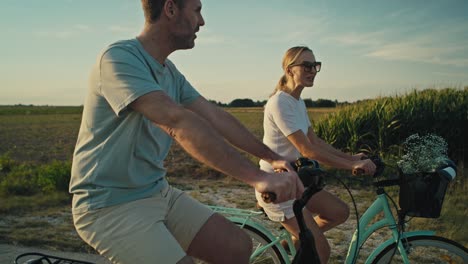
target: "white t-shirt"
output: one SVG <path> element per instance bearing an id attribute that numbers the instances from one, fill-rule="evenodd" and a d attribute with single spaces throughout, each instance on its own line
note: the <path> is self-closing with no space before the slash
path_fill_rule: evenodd
<path id="1" fill-rule="evenodd" d="M 289 94 L 282 91 L 279 91 L 269 99 L 265 107 L 264 118 L 264 135 L 263 142 L 271 149 L 288 160 L 293 161 L 300 157 L 300 153 L 286 137 L 300 130 L 307 135 L 308 130 L 311 125 L 305 105 L 304 101 L 301 99 L 298 100 Z M 256 197 L 259 204 L 267 214 L 270 219 L 274 221 L 283 221 L 292 218 L 294 214 L 292 207 L 294 200 L 290 200 L 282 203 L 275 204 L 271 203 L 267 204 L 261 199 L 261 194 L 255 191 Z M 270 172 L 274 171 L 272 167 L 267 161 L 260 160 L 260 168 L 265 171 Z"/>
<path id="2" fill-rule="evenodd" d="M 295 147 L 286 137 L 301 129 L 306 136 L 311 124 L 304 101 L 301 99 L 298 100 L 289 94 L 282 91 L 279 91 L 269 99 L 265 107 L 263 126 L 264 126 L 264 133 L 263 142 L 271 149 L 288 160 L 293 161 L 302 155 L 300 153 Z M 267 162 L 261 159 L 260 164 L 261 169 L 269 172 L 273 172 L 273 167 Z"/>

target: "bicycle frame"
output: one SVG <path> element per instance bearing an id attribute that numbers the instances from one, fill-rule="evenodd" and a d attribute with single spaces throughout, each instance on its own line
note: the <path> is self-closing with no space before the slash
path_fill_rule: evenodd
<path id="1" fill-rule="evenodd" d="M 397 212 L 397 218 L 395 217 L 389 204 L 389 199 L 383 187 L 400 185 L 399 178 L 391 180 L 374 181 L 376 198 L 359 219 L 358 225 L 349 244 L 348 252 L 346 257 L 345 264 L 354 264 L 358 257 L 360 249 L 372 234 L 383 227 L 387 228 L 391 237 L 373 250 L 366 259 L 365 263 L 372 263 L 376 257 L 380 257 L 381 253 L 394 243 L 403 263 L 409 263 L 407 251 L 408 241 L 417 236 L 432 236 L 436 233 L 433 231 L 421 231 L 405 232 L 403 222 L 404 214 Z M 269 244 L 255 249 L 251 259 L 268 249 L 272 247 L 276 247 L 280 253 L 285 263 L 291 263 L 290 255 L 287 254 L 280 242 L 284 239 L 288 242 L 289 249 L 291 249 L 291 255 L 297 258 L 293 261 L 298 261 L 296 254 L 297 252 L 292 241 L 291 236 L 285 229 L 277 237 L 261 224 L 251 220 L 253 216 L 264 214 L 259 211 L 251 211 L 247 210 L 213 206 L 214 210 L 228 216 L 228 219 L 242 227 L 247 225 L 261 233 L 269 239 L 262 239 Z M 323 188 L 323 172 L 316 163 L 311 166 L 308 165 L 301 167 L 311 179 L 310 185 L 303 194 L 301 198 L 296 200 L 294 204 L 298 208 L 294 208 L 294 213 L 298 218 L 298 222 L 301 232 L 310 232 L 305 225 L 301 213 L 303 208 L 311 196 Z M 383 172 L 384 164 L 378 156 L 371 160 L 381 168 L 374 178 Z M 311 261 L 311 255 L 299 255 L 299 261 Z M 375 221 L 374 220 L 379 214 L 384 215 Z M 302 160 L 298 160 L 297 167 L 302 164 Z M 308 250 L 302 246 L 300 250 Z M 317 255 L 312 252 L 313 257 L 317 257 Z M 278 255 L 278 251 L 274 254 Z M 314 263 L 318 261 L 316 258 Z M 309 245 L 305 243 L 302 245 Z"/>
<path id="2" fill-rule="evenodd" d="M 345 264 L 350 264 L 354 263 L 354 259 L 359 256 L 359 251 L 356 253 L 356 247 L 360 248 L 374 232 L 383 227 L 389 227 L 392 237 L 373 250 L 368 257 L 365 263 L 371 263 L 374 258 L 385 248 L 399 239 L 398 250 L 402 257 L 405 263 L 409 263 L 405 248 L 402 242 L 406 238 L 419 235 L 434 235 L 435 231 L 422 231 L 404 232 L 400 234 L 398 228 L 398 224 L 391 210 L 387 196 L 382 190 L 377 189 L 378 194 L 376 199 L 360 218 L 359 223 L 359 237 L 356 229 L 354 233 L 349 246 Z M 295 257 L 296 251 L 290 233 L 285 230 L 280 231 L 278 235 L 274 235 L 270 230 L 257 221 L 253 220 L 256 217 L 263 215 L 263 212 L 250 210 L 215 206 L 208 206 L 215 211 L 224 215 L 232 222 L 237 224 L 242 228 L 246 225 L 253 227 L 265 234 L 271 241 L 269 244 L 258 248 L 252 253 L 251 258 L 253 259 L 264 251 L 271 247 L 276 246 L 280 252 L 286 264 L 291 264 L 290 256 L 281 245 L 281 240 L 286 240 L 291 251 L 291 255 Z M 370 224 L 373 219 L 382 212 L 384 216 L 374 223 Z"/>
<path id="3" fill-rule="evenodd" d="M 252 219 L 253 218 L 263 215 L 264 213 L 260 211 L 256 211 L 250 210 L 233 208 L 217 206 L 209 206 L 212 210 L 219 213 L 224 215 L 232 222 L 238 224 L 242 228 L 246 225 L 253 227 L 260 231 L 269 238 L 272 242 L 262 247 L 257 248 L 253 253 L 252 251 L 251 259 L 253 259 L 269 248 L 275 246 L 276 246 L 280 252 L 282 257 L 286 264 L 290 264 L 291 262 L 288 254 L 281 244 L 281 240 L 286 240 L 292 256 L 296 255 L 296 249 L 292 240 L 290 233 L 285 230 L 281 230 L 278 235 L 274 235 L 271 231 Z"/>
<path id="4" fill-rule="evenodd" d="M 402 242 L 402 239 L 416 235 L 432 235 L 436 232 L 430 231 L 426 231 L 404 232 L 400 234 L 398 228 L 395 218 L 390 208 L 386 194 L 379 188 L 377 191 L 377 198 L 361 217 L 359 221 L 359 237 L 356 229 L 354 233 L 348 249 L 348 253 L 345 262 L 347 264 L 354 263 L 354 259 L 359 255 L 359 251 L 355 255 L 356 247 L 359 249 L 374 232 L 383 227 L 389 227 L 392 237 L 371 252 L 365 263 L 370 263 L 380 251 L 390 244 L 393 243 L 399 239 L 398 246 L 398 250 L 402 257 L 405 263 L 409 263 L 405 248 Z M 383 212 L 384 217 L 372 224 L 369 223 L 379 214 Z"/>

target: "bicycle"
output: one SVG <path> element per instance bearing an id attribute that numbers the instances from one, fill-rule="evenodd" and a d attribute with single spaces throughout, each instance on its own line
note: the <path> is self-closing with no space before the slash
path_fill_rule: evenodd
<path id="1" fill-rule="evenodd" d="M 385 241 L 371 252 L 364 263 L 382 264 L 387 263 L 468 263 L 468 249 L 452 240 L 440 236 L 436 236 L 434 231 L 429 230 L 405 231 L 405 217 L 411 213 L 410 209 L 397 209 L 396 218 L 392 211 L 389 200 L 397 207 L 391 197 L 386 193 L 384 188 L 390 186 L 401 186 L 405 184 L 404 180 L 399 178 L 392 180 L 374 180 L 373 185 L 375 187 L 376 199 L 367 209 L 360 219 L 349 246 L 347 255 L 344 263 L 349 264 L 355 263 L 361 248 L 368 238 L 375 232 L 383 228 L 387 228 L 392 237 Z M 260 211 L 214 206 L 210 206 L 213 210 L 224 215 L 231 221 L 243 229 L 251 238 L 253 242 L 253 252 L 250 259 L 251 263 L 271 263 L 278 264 L 301 263 L 293 259 L 297 252 L 290 234 L 284 228 L 276 235 L 263 224 L 255 219 L 264 214 Z M 329 174 L 319 168 L 318 163 L 314 162 L 314 168 L 308 170 L 310 186 L 306 188 L 303 198 L 308 199 L 302 204 L 301 211 L 312 194 L 322 189 L 323 177 Z M 374 179 L 382 173 L 385 166 L 379 158 L 372 159 L 378 168 Z M 441 168 L 437 171 L 438 175 L 455 172 L 454 165 Z M 281 244 L 282 239 L 288 242 L 285 249 Z M 302 215 L 296 215 L 298 222 L 303 221 Z M 384 214 L 378 221 L 372 222 L 374 218 Z M 428 217 L 438 216 L 437 213 L 430 212 L 434 215 Z M 298 207 L 293 211 L 298 213 Z"/>
<path id="2" fill-rule="evenodd" d="M 27 252 L 17 256 L 14 263 L 17 264 L 94 264 L 94 263 L 86 261 L 68 258 L 61 257 L 53 255 L 34 252 Z"/>
<path id="3" fill-rule="evenodd" d="M 345 263 L 354 264 L 359 254 L 360 249 L 368 238 L 376 231 L 387 226 L 392 237 L 384 242 L 370 253 L 365 263 L 381 264 L 393 262 L 398 263 L 468 263 L 468 250 L 458 243 L 449 239 L 435 235 L 435 231 L 425 230 L 413 231 L 409 232 L 405 231 L 405 217 L 411 211 L 405 210 L 398 210 L 396 219 L 390 207 L 389 199 L 397 207 L 389 195 L 385 192 L 384 187 L 391 186 L 401 186 L 406 183 L 400 179 L 376 181 L 373 184 L 377 196 L 375 200 L 360 218 L 349 247 Z M 244 230 L 251 237 L 253 244 L 253 252 L 250 258 L 250 263 L 272 263 L 276 264 L 305 263 L 300 261 L 300 252 L 307 254 L 313 252 L 306 257 L 313 263 L 319 263 L 317 254 L 310 245 L 296 250 L 290 234 L 284 228 L 276 235 L 263 224 L 255 219 L 263 215 L 263 211 L 214 206 L 210 206 L 214 211 L 224 215 L 231 221 Z M 323 179 L 328 173 L 321 169 L 318 162 L 305 159 L 300 159 L 293 164 L 304 184 L 308 186 L 304 192 L 301 199 L 296 200 L 294 204 L 294 210 L 300 229 L 301 245 L 305 241 L 313 244 L 313 238 L 310 232 L 305 226 L 302 214 L 302 210 L 309 199 L 324 187 Z M 28 263 L 76 263 L 91 264 L 88 262 L 81 262 L 69 259 L 62 259 L 51 256 L 40 256 L 41 258 Z M 378 166 L 376 177 L 383 173 L 384 164 L 376 157 L 373 161 Z M 447 173 L 450 168 L 454 171 L 452 167 L 448 166 L 439 170 L 438 174 Z M 371 223 L 373 219 L 383 212 L 383 216 L 379 221 Z M 274 194 L 265 194 L 265 199 L 274 200 Z M 21 257 L 30 256 L 35 253 L 19 255 L 14 263 Z M 285 249 L 281 244 L 282 240 L 288 242 Z M 54 262 L 47 257 L 56 258 Z"/>

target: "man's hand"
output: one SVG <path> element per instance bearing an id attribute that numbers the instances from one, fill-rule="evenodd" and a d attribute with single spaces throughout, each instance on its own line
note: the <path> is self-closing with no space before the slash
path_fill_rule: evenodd
<path id="1" fill-rule="evenodd" d="M 254 187 L 258 192 L 263 193 L 273 193 L 276 195 L 276 199 L 273 203 L 278 203 L 288 201 L 288 200 L 300 198 L 304 191 L 304 187 L 302 183 L 296 173 L 291 169 L 291 171 L 282 172 L 276 173 L 264 173 L 264 176 L 261 181 L 257 182 Z"/>

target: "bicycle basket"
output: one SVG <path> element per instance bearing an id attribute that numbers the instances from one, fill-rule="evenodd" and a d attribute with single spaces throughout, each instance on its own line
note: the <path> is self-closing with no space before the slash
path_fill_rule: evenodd
<path id="1" fill-rule="evenodd" d="M 402 212 L 409 216 L 428 218 L 439 218 L 447 187 L 449 183 L 455 176 L 456 166 L 452 163 L 430 173 L 425 173 L 405 174 L 400 171 L 402 181 L 400 187 L 399 202 Z"/>

